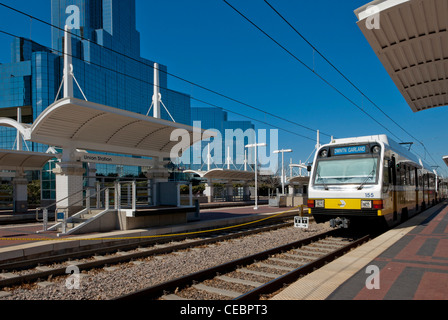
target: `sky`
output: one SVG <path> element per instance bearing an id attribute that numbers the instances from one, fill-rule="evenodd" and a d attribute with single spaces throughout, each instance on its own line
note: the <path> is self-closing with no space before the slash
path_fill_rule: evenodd
<path id="1" fill-rule="evenodd" d="M 313 152 L 316 142 L 317 130 L 321 131 L 321 144 L 328 143 L 331 136 L 341 138 L 380 134 L 387 134 L 398 140 L 333 89 L 238 14 L 222 0 L 137 0 L 137 28 L 141 35 L 141 56 L 167 66 L 170 73 L 245 104 L 240 104 L 173 77 L 168 78 L 168 88 L 189 94 L 193 97 L 226 109 L 231 120 L 249 120 L 231 112 L 235 112 L 259 121 L 252 120 L 257 129 L 279 129 L 279 149 L 293 149 L 293 153 L 286 155 L 286 163 L 292 158 L 294 163 L 306 161 Z M 380 112 L 338 74 L 305 42 L 262 0 L 227 0 L 273 38 L 388 129 L 402 141 L 415 143 L 411 149 L 428 162 L 440 166 L 439 172 L 448 177 L 448 169 L 441 158 L 448 154 L 448 132 L 445 128 L 448 117 L 448 107 L 441 107 L 415 113 L 411 110 L 373 51 L 357 25 L 354 10 L 366 4 L 366 0 L 337 1 L 269 0 L 272 5 L 323 54 L 389 116 L 425 145 L 432 157 L 411 137 Z M 28 38 L 47 46 L 51 45 L 50 28 L 39 22 L 0 7 L 0 30 Z M 50 22 L 50 0 L 0 0 L 4 3 L 44 20 Z M 10 37 L 0 34 L 0 63 L 10 62 Z M 208 106 L 192 99 L 192 107 Z M 265 112 L 276 115 L 286 120 L 276 119 Z M 248 105 L 266 112 L 257 111 Z"/>

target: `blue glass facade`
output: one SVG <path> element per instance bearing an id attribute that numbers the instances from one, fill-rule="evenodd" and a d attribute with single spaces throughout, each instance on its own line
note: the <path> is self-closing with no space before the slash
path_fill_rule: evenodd
<path id="1" fill-rule="evenodd" d="M 136 9 L 135 0 L 51 0 L 51 14 L 52 24 L 62 29 L 73 12 L 67 11 L 67 7 L 74 5 L 80 9 L 80 27 L 69 31 L 79 37 L 72 37 L 73 63 L 75 77 L 88 100 L 94 102 L 146 115 L 152 103 L 153 89 L 154 62 L 140 57 L 140 34 L 136 29 Z M 23 122 L 32 124 L 41 113 L 59 97 L 56 97 L 63 76 L 63 47 L 64 35 L 62 30 L 51 28 L 52 50 L 24 38 L 18 38 L 13 41 L 11 47 L 11 63 L 0 64 L 0 117 L 16 118 L 17 108 L 22 108 Z M 193 126 L 193 121 L 201 121 L 202 129 L 215 129 L 223 135 L 219 148 L 222 152 L 213 152 L 216 161 L 223 167 L 226 161 L 227 145 L 225 139 L 226 129 L 239 130 L 244 134 L 255 127 L 249 121 L 228 121 L 227 113 L 217 108 L 191 108 L 190 96 L 168 88 L 167 67 L 159 64 L 162 100 L 176 122 Z M 42 199 L 54 199 L 55 193 L 54 176 L 51 172 L 55 165 L 54 161 L 47 164 L 42 173 Z M 105 165 L 97 165 L 97 174 L 139 175 L 139 168 Z M 240 146 L 254 141 L 250 134 L 243 137 L 240 145 L 236 143 L 232 145 L 232 162 L 240 168 L 244 158 L 244 150 Z M 0 127 L 0 149 L 12 149 L 16 139 L 16 130 L 8 128 Z M 203 164 L 207 141 L 198 144 L 200 159 L 193 159 L 194 153 L 189 154 L 192 169 L 199 169 Z M 49 147 L 38 144 L 29 144 L 24 148 L 38 152 L 46 152 Z M 161 106 L 162 119 L 171 120 L 170 114 Z M 75 84 L 74 96 L 83 100 L 82 94 Z"/>
<path id="2" fill-rule="evenodd" d="M 51 23 L 62 29 L 70 19 L 74 12 L 66 9 L 72 5 L 79 7 L 80 28 L 69 31 L 79 36 L 72 39 L 74 74 L 81 88 L 89 101 L 143 114 L 147 113 L 152 103 L 153 87 L 154 62 L 140 57 L 140 34 L 136 29 L 136 9 L 135 0 L 51 0 Z M 50 105 L 54 102 L 63 74 L 63 31 L 52 27 L 52 50 L 26 39 L 16 38 L 11 45 L 11 63 L 0 65 L 0 116 L 15 118 L 17 108 L 21 106 L 24 122 L 31 123 Z M 159 64 L 162 100 L 176 122 L 191 125 L 190 96 L 168 89 L 167 67 Z M 11 149 L 16 139 L 15 130 L 7 128 L 0 127 L 0 148 Z M 27 147 L 33 151 L 45 152 L 49 147 L 36 144 Z M 161 117 L 169 121 L 172 119 L 162 107 Z M 84 99 L 81 93 L 75 84 L 75 98 Z"/>

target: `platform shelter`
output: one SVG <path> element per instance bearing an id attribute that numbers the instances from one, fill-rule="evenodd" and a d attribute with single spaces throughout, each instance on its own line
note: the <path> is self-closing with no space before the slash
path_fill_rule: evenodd
<path id="1" fill-rule="evenodd" d="M 448 56 L 448 6 L 447 1 L 431 0 L 375 0 L 356 10 L 355 13 L 359 20 L 357 24 L 386 70 L 413 111 L 417 112 L 428 109 L 448 105 L 448 70 L 447 66 Z"/>
<path id="2" fill-rule="evenodd" d="M 234 189 L 233 184 L 236 182 L 241 182 L 243 185 L 243 200 L 246 201 L 250 200 L 250 188 L 249 183 L 254 181 L 254 173 L 249 171 L 232 170 L 220 168 L 217 168 L 206 171 L 194 170 L 187 170 L 183 172 L 192 174 L 206 180 L 206 188 L 205 193 L 208 198 L 208 202 L 210 203 L 214 201 L 214 183 L 220 182 L 225 184 L 226 192 L 226 201 L 232 201 L 234 194 Z"/>
<path id="3" fill-rule="evenodd" d="M 44 165 L 56 156 L 50 154 L 16 150 L 0 150 L 0 171 L 8 171 L 12 172 L 14 177 L 12 181 L 13 189 L 13 212 L 18 213 L 23 213 L 28 211 L 28 181 L 25 177 L 25 171 L 32 171 L 41 170 Z"/>
<path id="4" fill-rule="evenodd" d="M 65 38 L 64 75 L 61 87 L 63 83 L 63 98 L 56 101 L 40 114 L 33 124 L 24 124 L 11 119 L 0 118 L 0 125 L 16 128 L 25 141 L 43 144 L 62 149 L 62 155 L 54 172 L 56 176 L 56 207 L 69 217 L 84 210 L 83 206 L 84 200 L 89 199 L 89 195 L 85 196 L 83 186 L 83 177 L 85 170 L 79 156 L 80 150 L 146 157 L 152 158 L 153 164 L 148 173 L 155 206 L 164 204 L 156 202 L 161 198 L 159 188 L 168 182 L 169 172 L 163 165 L 163 159 L 172 157 L 171 153 L 174 148 L 178 155 L 199 141 L 210 138 L 204 131 L 190 126 L 128 111 L 80 99 L 74 98 L 74 83 L 76 70 L 73 70 L 70 34 L 66 26 Z M 154 97 L 158 102 L 160 98 L 159 88 L 156 83 Z M 178 188 L 174 186 L 163 190 L 175 193 Z M 121 189 L 118 183 L 115 189 L 116 196 Z M 115 197 L 115 209 L 120 208 Z M 155 75 L 159 70 L 155 66 Z"/>

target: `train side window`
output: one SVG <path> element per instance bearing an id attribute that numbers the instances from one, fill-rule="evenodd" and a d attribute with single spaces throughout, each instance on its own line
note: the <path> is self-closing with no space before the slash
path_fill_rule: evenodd
<path id="1" fill-rule="evenodd" d="M 436 176 L 432 175 L 430 177 L 430 186 L 431 188 L 435 188 L 435 177 Z"/>
<path id="2" fill-rule="evenodd" d="M 387 185 L 391 183 L 391 167 L 388 159 L 385 159 L 384 163 L 383 174 L 383 180 L 385 185 Z"/>
<path id="3" fill-rule="evenodd" d="M 411 167 L 410 168 L 410 184 L 411 186 L 415 186 L 416 185 L 415 181 L 416 183 L 415 178 L 415 169 Z"/>
<path id="4" fill-rule="evenodd" d="M 415 186 L 418 187 L 420 186 L 419 181 L 419 172 L 417 168 L 415 168 Z"/>
<path id="5" fill-rule="evenodd" d="M 418 172 L 418 185 L 421 189 L 423 186 L 423 181 L 422 174 L 421 170 L 419 171 Z"/>
<path id="6" fill-rule="evenodd" d="M 403 166 L 403 169 L 401 170 L 402 174 L 402 185 L 408 185 L 408 168 L 407 166 Z"/>

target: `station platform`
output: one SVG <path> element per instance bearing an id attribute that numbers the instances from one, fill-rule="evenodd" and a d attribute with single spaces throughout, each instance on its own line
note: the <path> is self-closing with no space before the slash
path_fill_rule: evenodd
<path id="1" fill-rule="evenodd" d="M 175 235 L 241 225 L 280 215 L 292 217 L 299 214 L 299 208 L 278 208 L 262 205 L 255 211 L 253 206 L 231 207 L 223 207 L 201 210 L 200 220 L 179 225 L 124 231 L 116 231 L 104 233 L 96 233 L 58 237 L 57 232 L 37 232 L 42 230 L 42 224 L 37 223 L 21 225 L 0 226 L 0 263 L 18 261 L 49 255 L 59 252 L 73 252 L 98 248 L 116 244 L 131 243 L 136 243 L 163 235 Z"/>
<path id="2" fill-rule="evenodd" d="M 320 269 L 297 281 L 272 298 L 272 300 L 448 300 L 448 202 L 443 202 L 416 216 L 394 229 L 387 232 Z"/>

